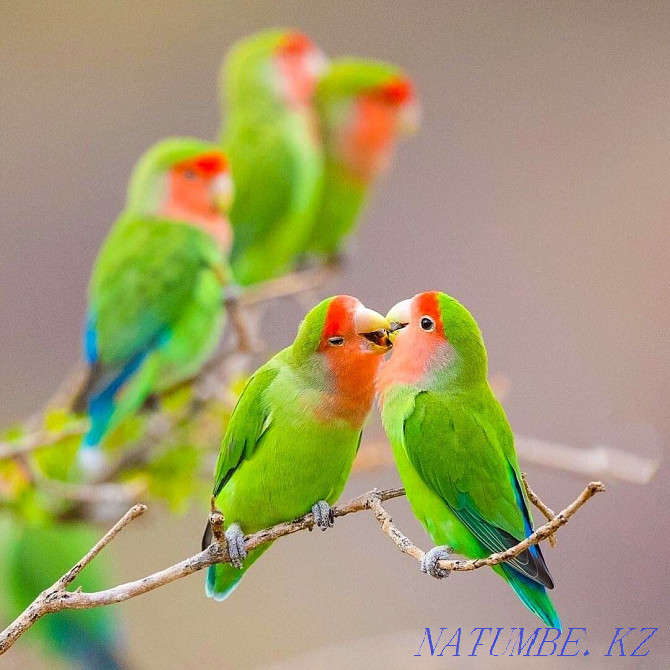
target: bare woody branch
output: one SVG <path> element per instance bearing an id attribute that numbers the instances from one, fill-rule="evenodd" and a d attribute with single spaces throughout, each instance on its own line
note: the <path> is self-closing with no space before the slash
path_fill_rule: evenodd
<path id="1" fill-rule="evenodd" d="M 529 500 L 545 517 L 547 520 L 551 521 L 555 516 L 554 511 L 546 505 L 543 502 L 534 492 L 529 486 L 526 473 L 521 472 L 521 476 L 524 487 Z M 556 543 L 556 539 L 553 534 L 549 538 L 550 547 L 554 547 Z"/>
<path id="2" fill-rule="evenodd" d="M 68 591 L 67 587 L 76 577 L 123 528 L 147 509 L 144 505 L 136 505 L 91 549 L 85 557 L 55 584 L 38 596 L 22 614 L 0 634 L 0 655 L 6 652 L 24 632 L 45 615 L 67 609 L 87 609 L 115 604 L 149 592 L 215 564 L 230 562 L 225 545 L 216 542 L 205 550 L 172 566 L 141 579 L 98 592 Z M 594 495 L 605 490 L 601 482 L 591 482 L 574 502 L 524 540 L 508 550 L 481 559 L 440 561 L 440 568 L 456 572 L 470 571 L 486 566 L 493 566 L 517 556 L 530 547 L 551 536 L 562 526 Z M 391 517 L 382 505 L 384 501 L 403 496 L 404 488 L 374 490 L 333 508 L 334 517 L 339 517 L 365 510 L 371 510 L 383 531 L 390 537 L 401 551 L 420 561 L 425 553 L 410 541 L 394 524 Z M 311 512 L 298 520 L 279 524 L 246 537 L 245 545 L 248 552 L 263 544 L 306 529 L 311 530 L 315 523 Z M 221 519 L 211 519 L 220 524 Z M 218 513 L 213 509 L 212 516 Z"/>
<path id="3" fill-rule="evenodd" d="M 147 508 L 143 505 L 135 505 L 118 521 L 84 557 L 55 583 L 49 588 L 42 592 L 15 621 L 10 624 L 0 635 L 0 655 L 8 650 L 21 635 L 45 615 L 59 611 L 66 608 L 62 604 L 69 596 L 78 594 L 79 590 L 73 593 L 66 591 L 67 586 L 71 584 L 85 567 L 113 540 L 120 531 L 135 519 L 143 514 Z"/>
<path id="4" fill-rule="evenodd" d="M 522 553 L 532 546 L 550 537 L 562 526 L 591 498 L 596 494 L 605 491 L 604 485 L 600 482 L 591 482 L 573 502 L 557 515 L 521 542 L 505 551 L 492 554 L 486 558 L 467 560 L 439 560 L 439 567 L 447 571 L 462 572 L 467 572 L 487 566 L 493 566 L 514 558 Z M 401 551 L 420 561 L 426 553 L 416 546 L 393 524 L 393 520 L 381 504 L 378 494 L 373 491 L 370 495 L 370 507 L 382 529 L 394 542 Z"/>

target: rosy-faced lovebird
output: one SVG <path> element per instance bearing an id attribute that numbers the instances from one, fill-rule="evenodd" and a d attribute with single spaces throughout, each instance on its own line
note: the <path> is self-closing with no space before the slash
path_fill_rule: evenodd
<path id="1" fill-rule="evenodd" d="M 79 561 L 101 537 L 101 531 L 81 523 L 70 523 L 33 525 L 22 519 L 5 518 L 0 524 L 0 583 L 2 587 L 2 599 L 0 611 L 9 622 L 18 617 L 42 591 L 50 587 Z M 67 610 L 46 616 L 27 632 L 27 641 L 33 648 L 37 647 L 49 663 L 48 667 L 64 667 L 82 670 L 120 670 L 128 667 L 122 629 L 116 608 L 97 608 L 84 611 Z M 114 580 L 107 574 L 108 562 L 103 553 L 82 572 L 74 584 L 90 592 L 107 588 Z"/>
<path id="2" fill-rule="evenodd" d="M 246 385 L 229 422 L 216 467 L 213 501 L 223 513 L 227 527 L 225 537 L 232 563 L 210 566 L 207 578 L 207 595 L 223 601 L 237 586 L 244 573 L 271 545 L 265 544 L 246 554 L 243 536 L 284 521 L 292 520 L 312 511 L 318 526 L 324 530 L 334 523 L 330 507 L 342 492 L 360 443 L 363 426 L 374 400 L 374 380 L 385 353 L 390 347 L 385 319 L 350 296 L 336 296 L 323 301 L 307 314 L 300 326 L 295 341 L 255 372 Z M 212 536 L 208 525 L 203 540 L 203 549 L 210 544 Z"/>
<path id="3" fill-rule="evenodd" d="M 304 246 L 320 195 L 323 167 L 322 153 L 312 97 L 318 75 L 327 63 L 325 57 L 308 37 L 294 30 L 270 30 L 249 37 L 236 44 L 225 59 L 221 72 L 220 87 L 221 104 L 225 109 L 225 121 L 221 134 L 221 140 L 230 160 L 237 195 L 229 216 L 236 236 L 230 260 L 238 284 L 246 285 L 275 277 L 291 269 Z"/>
<path id="4" fill-rule="evenodd" d="M 347 236 L 352 230 L 376 178 L 390 168 L 398 138 L 415 130 L 418 126 L 419 108 L 412 82 L 399 67 L 379 61 L 349 58 L 334 61 L 319 81 L 315 95 L 315 105 L 318 113 L 325 160 L 323 193 L 306 248 L 308 252 L 334 257 L 341 252 Z"/>
<path id="5" fill-rule="evenodd" d="M 415 515 L 437 546 L 426 554 L 422 562 L 422 570 L 438 578 L 447 576 L 437 561 L 447 558 L 452 550 L 471 559 L 485 557 L 513 546 L 533 532 L 532 514 L 521 476 L 512 432 L 504 411 L 494 396 L 487 380 L 487 354 L 479 327 L 467 309 L 450 296 L 434 291 L 422 293 L 393 307 L 388 314 L 394 345 L 392 356 L 379 375 L 377 386 L 383 422 L 408 499 Z M 522 602 L 548 626 L 560 628 L 559 618 L 545 589 L 554 587 L 539 545 L 535 545 L 514 559 L 492 568 L 510 585 Z"/>
<path id="6" fill-rule="evenodd" d="M 126 207 L 114 225 L 96 260 L 89 288 L 89 300 L 84 339 L 84 354 L 89 367 L 88 377 L 74 404 L 75 411 L 88 413 L 92 424 L 80 450 L 80 463 L 85 470 L 94 470 L 100 465 L 101 455 L 97 447 L 105 434 L 142 405 L 149 395 L 173 385 L 196 373 L 212 352 L 218 341 L 224 324 L 222 288 L 229 278 L 227 257 L 232 235 L 225 213 L 232 197 L 232 185 L 226 158 L 218 146 L 190 138 L 174 138 L 159 142 L 141 158 L 131 177 Z"/>

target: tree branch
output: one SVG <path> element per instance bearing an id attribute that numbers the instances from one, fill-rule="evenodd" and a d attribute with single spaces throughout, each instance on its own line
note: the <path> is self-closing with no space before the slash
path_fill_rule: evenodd
<path id="1" fill-rule="evenodd" d="M 605 491 L 604 485 L 600 482 L 591 482 L 582 492 L 575 501 L 521 542 L 505 551 L 492 554 L 486 558 L 467 560 L 440 560 L 438 566 L 446 571 L 467 572 L 487 566 L 493 566 L 514 558 L 522 553 L 532 546 L 550 537 L 562 526 L 591 498 L 596 494 Z M 417 547 L 393 524 L 393 520 L 382 505 L 377 493 L 373 492 L 370 495 L 370 506 L 381 528 L 394 542 L 401 551 L 420 561 L 426 553 Z"/>
<path id="2" fill-rule="evenodd" d="M 80 589 L 73 593 L 66 591 L 66 587 L 70 585 L 80 573 L 116 536 L 122 529 L 145 512 L 147 508 L 143 505 L 135 505 L 118 521 L 84 557 L 55 583 L 49 588 L 42 592 L 15 621 L 10 624 L 0 635 L 0 654 L 5 653 L 19 637 L 45 615 L 65 609 L 62 605 L 68 597 L 80 594 Z"/>
<path id="3" fill-rule="evenodd" d="M 83 559 L 51 587 L 38 596 L 22 614 L 0 634 L 0 655 L 6 652 L 24 632 L 45 615 L 67 609 L 87 609 L 115 604 L 149 592 L 215 564 L 230 562 L 226 546 L 215 542 L 203 551 L 172 566 L 141 579 L 98 592 L 69 591 L 65 589 L 76 577 L 122 529 L 146 510 L 145 505 L 136 505 L 100 540 Z M 440 561 L 440 568 L 457 572 L 471 571 L 486 566 L 493 566 L 517 556 L 531 546 L 551 536 L 562 526 L 594 495 L 605 490 L 601 482 L 591 482 L 575 501 L 527 538 L 508 550 L 481 559 Z M 384 501 L 403 496 L 404 488 L 374 490 L 333 508 L 334 517 L 339 517 L 365 510 L 371 510 L 383 531 L 390 537 L 401 551 L 420 561 L 425 553 L 416 546 L 394 525 L 391 517 L 382 505 Z M 315 523 L 311 513 L 295 521 L 281 523 L 245 537 L 245 548 L 249 551 L 263 544 L 306 529 L 311 530 Z"/>
<path id="4" fill-rule="evenodd" d="M 522 472 L 521 475 L 523 484 L 527 495 L 531 503 L 544 515 L 547 520 L 551 521 L 555 516 L 554 511 L 543 503 L 541 499 L 534 492 L 529 486 L 526 473 Z M 551 548 L 555 547 L 556 539 L 554 535 L 549 536 L 549 541 Z"/>

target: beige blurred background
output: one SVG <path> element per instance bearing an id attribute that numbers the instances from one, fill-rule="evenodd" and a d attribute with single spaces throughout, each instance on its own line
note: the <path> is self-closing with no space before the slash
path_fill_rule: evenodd
<path id="1" fill-rule="evenodd" d="M 492 372 L 508 376 L 512 387 L 504 403 L 517 432 L 583 447 L 604 443 L 655 457 L 665 451 L 670 435 L 668 404 L 670 307 L 670 4 L 655 2 L 237 2 L 5 2 L 0 5 L 0 381 L 0 421 L 5 424 L 38 408 L 78 356 L 86 281 L 97 249 L 122 204 L 129 171 L 142 150 L 170 133 L 214 137 L 219 123 L 215 86 L 220 57 L 235 39 L 267 26 L 290 25 L 304 29 L 331 55 L 371 55 L 403 64 L 414 78 L 425 109 L 421 133 L 401 147 L 394 171 L 377 189 L 345 273 L 327 292 L 350 292 L 380 311 L 421 290 L 439 288 L 459 297 L 477 316 L 489 349 Z M 201 574 L 120 606 L 127 618 L 129 651 L 138 668 L 406 668 L 414 663 L 451 668 L 456 659 L 414 659 L 426 626 L 471 629 L 475 626 L 538 626 L 509 590 L 489 572 L 457 575 L 439 584 L 420 574 L 416 563 L 398 553 L 368 515 L 359 514 L 338 523 L 332 533 L 303 533 L 278 543 L 223 606 L 205 599 Z M 553 595 L 565 626 L 587 627 L 589 658 L 544 660 L 543 667 L 664 668 L 670 659 L 668 581 L 668 468 L 666 462 L 649 486 L 612 484 L 561 532 L 557 548 L 545 550 L 557 585 Z M 184 518 L 169 518 L 157 508 L 114 543 L 119 579 L 137 578 L 197 551 L 205 513 L 199 508 Z M 645 659 L 602 658 L 616 627 L 660 627 Z M 533 487 L 556 509 L 568 503 L 586 482 L 559 472 L 528 467 Z M 284 304 L 271 308 L 265 327 L 279 347 L 291 340 L 302 309 Z M 424 548 L 430 545 L 402 499 L 388 505 L 399 525 Z M 391 470 L 353 477 L 345 495 L 397 482 Z M 2 668 L 42 668 L 21 641 L 2 661 Z M 458 659 L 472 668 L 535 667 L 537 659 Z"/>

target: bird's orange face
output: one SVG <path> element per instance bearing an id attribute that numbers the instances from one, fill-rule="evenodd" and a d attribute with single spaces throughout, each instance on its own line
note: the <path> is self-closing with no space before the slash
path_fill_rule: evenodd
<path id="1" fill-rule="evenodd" d="M 280 89 L 287 103 L 292 107 L 300 108 L 310 105 L 318 78 L 327 66 L 327 59 L 311 39 L 302 33 L 293 31 L 285 33 L 275 51 L 275 61 L 280 77 Z"/>
<path id="2" fill-rule="evenodd" d="M 334 386 L 337 392 L 332 396 L 332 407 L 323 408 L 327 411 L 350 419 L 354 424 L 362 422 L 370 410 L 374 397 L 374 381 L 383 360 L 383 355 L 390 350 L 391 344 L 388 334 L 388 322 L 382 315 L 365 307 L 355 298 L 343 295 L 334 297 L 329 306 L 318 350 L 324 355 L 333 377 Z"/>
<path id="3" fill-rule="evenodd" d="M 343 138 L 343 145 L 345 149 L 346 161 L 355 174 L 368 181 L 389 169 L 398 137 L 414 131 L 418 125 L 419 109 L 411 81 L 406 78 L 394 78 L 382 85 L 365 91 L 355 99 L 353 115 L 353 120 Z"/>
<path id="4" fill-rule="evenodd" d="M 233 186 L 228 161 L 222 152 L 213 151 L 183 161 L 172 166 L 167 175 L 167 186 L 161 214 L 170 218 L 186 221 L 203 229 L 214 237 L 225 250 L 229 250 L 232 240 L 232 232 L 226 215 L 231 205 L 233 196 Z"/>

